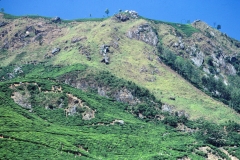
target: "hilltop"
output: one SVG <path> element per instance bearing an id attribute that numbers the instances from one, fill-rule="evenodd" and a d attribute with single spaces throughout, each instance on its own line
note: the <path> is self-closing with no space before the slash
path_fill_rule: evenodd
<path id="1" fill-rule="evenodd" d="M 199 20 L 195 21 L 191 24 L 181 24 L 152 20 L 141 17 L 134 10 L 120 13 L 106 19 L 82 19 L 70 21 L 63 20 L 59 17 L 51 18 L 32 16 L 19 17 L 5 14 L 0 14 L 0 40 L 1 52 L 0 56 L 1 66 L 0 74 L 1 98 L 1 108 L 3 115 L 2 127 L 0 131 L 2 143 L 9 147 L 5 149 L 2 155 L 11 159 L 8 154 L 19 153 L 12 148 L 22 145 L 29 148 L 30 153 L 34 147 L 41 151 L 32 154 L 35 156 L 62 159 L 67 157 L 71 159 L 77 156 L 81 158 L 97 159 L 101 158 L 118 159 L 140 158 L 147 159 L 164 159 L 173 158 L 192 159 L 208 157 L 214 159 L 237 156 L 239 152 L 239 143 L 235 140 L 239 138 L 240 108 L 238 83 L 239 79 L 239 64 L 240 42 Z M 48 147 L 49 154 L 45 155 L 46 150 L 42 147 Z M 26 134 L 32 135 L 26 138 Z"/>

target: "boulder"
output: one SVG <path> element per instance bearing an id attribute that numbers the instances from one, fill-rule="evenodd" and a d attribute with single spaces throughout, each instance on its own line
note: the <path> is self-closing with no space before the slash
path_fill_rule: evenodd
<path id="1" fill-rule="evenodd" d="M 121 125 L 124 125 L 124 121 L 122 120 L 115 120 L 115 123 L 117 123 Z"/>
<path id="2" fill-rule="evenodd" d="M 135 39 L 140 40 L 144 42 L 153 46 L 156 46 L 159 40 L 158 41 L 158 37 L 156 33 L 155 33 L 153 28 L 147 23 L 143 24 L 142 24 L 137 27 L 132 28 L 132 29 L 127 32 L 127 37 L 131 39 Z"/>
<path id="3" fill-rule="evenodd" d="M 60 52 L 61 49 L 59 48 L 54 48 L 51 53 L 54 55 L 59 52 Z"/>

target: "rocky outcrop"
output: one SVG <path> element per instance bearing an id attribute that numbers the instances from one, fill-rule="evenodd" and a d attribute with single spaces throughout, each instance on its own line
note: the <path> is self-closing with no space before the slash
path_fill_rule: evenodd
<path id="1" fill-rule="evenodd" d="M 113 17 L 113 19 L 119 22 L 123 22 L 127 21 L 131 19 L 135 19 L 139 17 L 138 13 L 135 11 L 129 10 L 131 11 L 127 10 L 125 12 L 121 12 L 117 14 L 116 13 Z"/>
<path id="2" fill-rule="evenodd" d="M 122 89 L 122 90 L 117 91 L 114 96 L 117 101 L 127 103 L 133 105 L 134 105 L 140 102 L 138 99 L 134 98 L 134 97 L 130 91 L 126 89 Z"/>
<path id="3" fill-rule="evenodd" d="M 203 64 L 204 60 L 204 53 L 200 51 L 198 53 L 197 51 L 193 57 L 191 57 L 191 59 L 196 66 L 199 67 Z"/>
<path id="4" fill-rule="evenodd" d="M 175 111 L 173 111 L 174 107 L 166 104 L 163 104 L 161 109 L 162 109 L 163 112 L 167 112 L 172 113 Z"/>
<path id="5" fill-rule="evenodd" d="M 210 74 L 210 72 L 208 68 L 207 67 L 203 67 L 203 71 L 208 74 Z"/>
<path id="6" fill-rule="evenodd" d="M 235 67 L 231 64 L 226 62 L 225 58 L 223 54 L 221 54 L 218 56 L 214 55 L 216 54 L 211 54 L 212 60 L 212 62 L 214 66 L 217 69 L 215 70 L 220 70 L 224 72 L 225 74 L 230 75 L 236 75 L 236 71 Z M 234 58 L 230 58 L 230 61 L 234 61 Z"/>
<path id="7" fill-rule="evenodd" d="M 0 22 L 0 27 L 2 27 L 8 24 L 5 22 Z"/>
<path id="8" fill-rule="evenodd" d="M 89 106 L 85 105 L 83 101 L 80 99 L 76 97 L 71 94 L 67 94 L 68 100 L 68 107 L 64 110 L 66 115 L 67 116 L 71 116 L 75 114 L 80 113 L 82 114 L 82 119 L 85 120 L 90 120 L 94 118 L 95 118 L 95 111 L 90 108 Z"/>
<path id="9" fill-rule="evenodd" d="M 179 111 L 174 108 L 176 107 L 167 104 L 163 104 L 161 108 L 161 109 L 163 112 L 167 112 L 173 115 L 177 115 L 179 117 L 185 116 L 185 117 L 189 118 L 190 115 L 183 110 L 179 110 Z"/>
<path id="10" fill-rule="evenodd" d="M 22 107 L 27 109 L 31 109 L 32 107 L 30 100 L 30 96 L 31 98 L 30 94 L 27 93 L 13 92 L 13 95 L 11 97 L 14 101 L 16 103 Z"/>
<path id="11" fill-rule="evenodd" d="M 129 14 L 131 18 L 138 18 L 139 16 L 137 12 L 133 10 L 126 10 L 125 13 Z"/>
<path id="12" fill-rule="evenodd" d="M 130 19 L 129 15 L 124 13 L 118 13 L 120 14 L 116 14 L 113 16 L 113 20 L 114 19 L 119 22 L 124 22 Z"/>
<path id="13" fill-rule="evenodd" d="M 53 17 L 51 21 L 54 23 L 61 23 L 61 18 L 59 17 L 55 17 L 54 19 Z"/>
<path id="14" fill-rule="evenodd" d="M 157 33 L 155 32 L 150 24 L 146 23 L 144 24 L 142 24 L 137 27 L 135 27 L 131 29 L 127 32 L 127 37 L 131 39 L 135 39 L 140 40 L 144 42 L 153 46 L 156 46 L 157 45 L 159 40 L 158 39 Z"/>
<path id="15" fill-rule="evenodd" d="M 98 87 L 98 93 L 99 95 L 104 97 L 108 97 L 107 92 L 108 94 L 108 89 L 105 87 Z"/>
<path id="16" fill-rule="evenodd" d="M 108 45 L 102 45 L 100 48 L 100 53 L 103 57 L 101 61 L 102 63 L 109 64 L 109 61 L 110 59 L 108 55 L 110 46 Z"/>
<path id="17" fill-rule="evenodd" d="M 228 63 L 227 65 L 226 63 L 225 69 L 225 73 L 228 75 L 236 75 L 237 72 L 236 71 L 235 67 L 232 65 Z"/>
<path id="18" fill-rule="evenodd" d="M 178 39 L 178 42 L 172 43 L 172 46 L 175 48 L 183 50 L 185 49 L 185 45 L 183 41 L 182 43 L 182 37 L 178 37 L 179 41 Z"/>
<path id="19" fill-rule="evenodd" d="M 127 89 L 125 88 L 118 90 L 111 90 L 110 87 L 106 86 L 99 85 L 98 83 L 94 81 L 84 80 L 75 80 L 75 78 L 71 77 L 73 78 L 64 78 L 66 79 L 62 81 L 67 84 L 72 86 L 73 87 L 86 91 L 89 89 L 91 89 L 96 90 L 99 95 L 102 96 L 115 99 L 115 100 L 133 105 L 140 103 L 140 100 L 133 96 L 131 92 Z"/>

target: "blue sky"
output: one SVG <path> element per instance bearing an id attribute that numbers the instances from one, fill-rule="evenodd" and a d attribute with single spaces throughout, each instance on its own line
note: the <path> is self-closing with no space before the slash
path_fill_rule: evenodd
<path id="1" fill-rule="evenodd" d="M 221 31 L 236 39 L 240 40 L 240 0 L 0 0 L 0 8 L 4 8 L 6 13 L 17 15 L 40 15 L 44 16 L 53 17 L 58 16 L 64 19 L 89 18 L 90 14 L 94 17 L 100 17 L 106 16 L 104 12 L 107 7 L 110 11 L 109 15 L 112 15 L 120 10 L 118 9 L 127 10 L 135 10 L 142 16 L 153 19 L 173 22 L 182 23 L 186 23 L 189 19 L 191 22 L 197 19 L 200 19 L 205 22 L 212 26 L 215 24 L 220 24 L 222 28 Z"/>

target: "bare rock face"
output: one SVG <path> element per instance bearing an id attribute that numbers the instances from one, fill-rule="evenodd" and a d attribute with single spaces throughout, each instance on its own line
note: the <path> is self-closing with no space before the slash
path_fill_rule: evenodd
<path id="1" fill-rule="evenodd" d="M 225 70 L 226 74 L 231 75 L 236 75 L 236 70 L 234 66 L 228 63 L 225 67 Z"/>
<path id="2" fill-rule="evenodd" d="M 24 108 L 29 109 L 33 108 L 32 107 L 30 101 L 30 95 L 28 94 L 22 94 L 18 92 L 14 92 L 12 97 L 11 97 L 14 101 L 16 103 Z"/>
<path id="3" fill-rule="evenodd" d="M 152 27 L 147 23 L 146 24 L 142 24 L 137 27 L 132 28 L 132 29 L 127 32 L 127 37 L 131 39 L 135 39 L 140 40 L 144 42 L 153 46 L 156 46 L 159 40 L 158 41 L 158 37 L 157 35 L 154 31 Z"/>
<path id="4" fill-rule="evenodd" d="M 121 90 L 117 92 L 116 92 L 114 96 L 116 100 L 122 102 L 126 103 L 133 104 L 133 105 L 138 103 L 138 99 L 137 101 L 136 98 L 135 99 L 131 92 L 126 89 L 123 89 Z"/>
<path id="5" fill-rule="evenodd" d="M 107 97 L 109 97 L 113 98 L 118 101 L 126 103 L 133 105 L 140 103 L 140 100 L 132 95 L 132 93 L 127 89 L 126 88 L 118 90 L 111 90 L 110 87 L 106 86 L 99 85 L 97 82 L 84 80 L 73 80 L 76 78 L 68 79 L 70 78 L 66 78 L 64 81 L 64 83 L 65 83 L 72 86 L 78 89 L 84 90 L 85 91 L 91 88 L 92 89 L 96 89 L 98 94 L 101 96 L 109 98 Z"/>
<path id="6" fill-rule="evenodd" d="M 222 55 L 218 56 L 218 57 L 214 54 L 211 55 L 211 56 L 213 59 L 214 68 L 215 66 L 218 70 L 220 67 L 221 71 L 225 72 L 225 74 L 230 75 L 236 75 L 236 71 L 235 67 L 231 64 L 226 62 L 224 56 Z M 234 61 L 234 58 L 233 59 Z"/>
<path id="7" fill-rule="evenodd" d="M 204 60 L 204 53 L 200 51 L 201 52 L 196 53 L 196 56 L 193 56 L 191 59 L 196 66 L 199 67 L 203 64 Z"/>
<path id="8" fill-rule="evenodd" d="M 130 19 L 130 17 L 126 14 L 121 13 L 114 15 L 114 17 L 113 18 L 119 22 L 124 22 Z"/>

